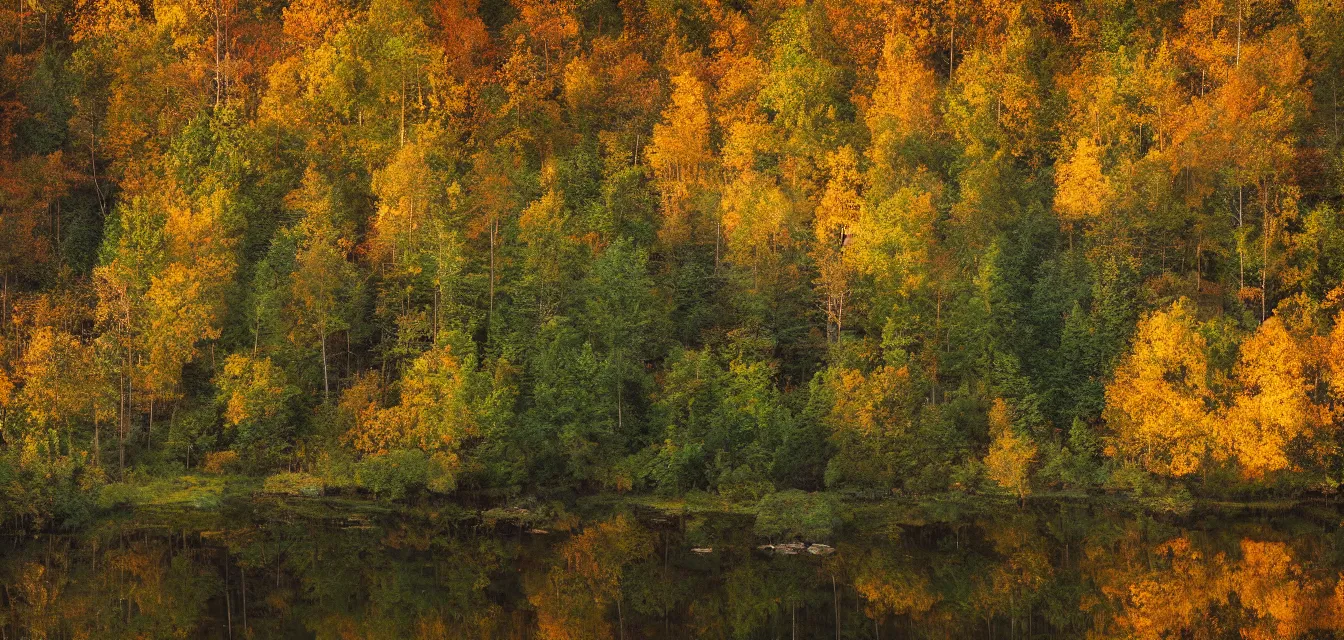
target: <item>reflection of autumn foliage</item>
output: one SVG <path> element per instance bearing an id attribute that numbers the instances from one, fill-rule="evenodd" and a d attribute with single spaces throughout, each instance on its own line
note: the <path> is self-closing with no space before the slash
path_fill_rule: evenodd
<path id="1" fill-rule="evenodd" d="M 1297 560 L 1286 542 L 1240 541 L 1239 556 L 1219 551 L 1205 551 L 1188 537 L 1178 537 L 1152 548 L 1152 569 L 1145 563 L 1129 578 L 1120 577 L 1122 584 L 1102 584 L 1102 591 L 1121 605 L 1114 632 L 1115 637 L 1162 638 L 1230 625 L 1244 638 L 1292 638 L 1316 630 L 1340 630 L 1344 619 L 1337 613 L 1341 583 L 1335 575 L 1313 575 Z M 1231 616 L 1238 608 L 1243 614 L 1236 619 Z"/>
<path id="2" fill-rule="evenodd" d="M 530 588 L 529 600 L 537 609 L 540 637 L 549 640 L 592 640 L 612 637 L 613 633 L 606 619 L 607 607 L 615 602 L 620 618 L 622 575 L 627 565 L 651 554 L 653 550 L 653 538 L 649 532 L 628 516 L 620 515 L 589 528 L 562 545 L 559 551 L 564 564 L 554 566 L 545 577 Z"/>
<path id="3" fill-rule="evenodd" d="M 862 559 L 853 570 L 852 585 L 865 603 L 864 611 L 867 616 L 876 620 L 882 620 L 890 616 L 911 616 L 917 619 L 928 612 L 942 599 L 933 589 L 927 576 L 918 571 L 912 560 L 898 557 L 884 550 L 875 550 Z"/>
<path id="4" fill-rule="evenodd" d="M 973 608 L 980 616 L 989 617 L 998 614 L 1015 616 L 1039 595 L 1041 588 L 1051 580 L 1054 572 L 1044 539 L 1035 532 L 1036 523 L 1031 515 L 1021 514 L 1006 522 L 986 523 L 986 534 L 1001 559 L 985 573 L 972 577 L 973 589 Z"/>
<path id="5" fill-rule="evenodd" d="M 832 637 L 838 606 L 843 637 L 987 637 L 1247 639 L 1323 638 L 1344 630 L 1344 587 L 1337 560 L 1327 550 L 1334 530 L 1298 520 L 1283 529 L 1245 520 L 1217 520 L 1219 530 L 1178 533 L 1148 518 L 1101 513 L 1091 506 L 1054 512 L 1010 509 L 969 522 L 910 525 L 898 535 L 854 536 L 828 558 L 754 552 L 750 531 L 710 523 L 700 533 L 715 550 L 707 558 L 690 554 L 673 526 L 654 533 L 627 514 L 592 522 L 573 536 L 480 535 L 416 517 L 370 517 L 367 528 L 314 526 L 314 520 L 256 520 L 237 528 L 209 532 L 105 523 L 98 533 L 22 540 L 0 557 L 0 634 L 13 638 L 196 638 L 232 624 L 235 637 L 286 637 L 301 627 L 317 638 L 528 638 L 582 640 L 626 638 L 789 638 L 796 620 L 799 638 Z"/>

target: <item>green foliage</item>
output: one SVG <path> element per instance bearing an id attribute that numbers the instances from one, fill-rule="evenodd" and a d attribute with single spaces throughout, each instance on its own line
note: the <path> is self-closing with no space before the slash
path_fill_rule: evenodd
<path id="1" fill-rule="evenodd" d="M 241 452 L 244 458 L 260 463 L 274 459 L 290 446 L 296 429 L 293 403 L 299 391 L 289 383 L 285 372 L 268 358 L 256 359 L 240 355 L 231 355 L 225 362 L 222 370 L 215 380 L 219 389 L 217 400 L 224 417 L 226 433 L 232 437 L 234 449 Z"/>
<path id="2" fill-rule="evenodd" d="M 7 526 L 37 530 L 56 527 L 71 528 L 87 523 L 95 514 L 95 498 L 105 481 L 102 471 L 90 466 L 86 456 L 61 453 L 64 448 L 55 432 L 24 434 L 19 448 L 5 451 L 0 457 L 0 517 Z"/>
<path id="3" fill-rule="evenodd" d="M 400 500 L 416 489 L 423 488 L 433 482 L 442 483 L 442 473 L 432 462 L 427 454 L 419 450 L 395 450 L 384 454 L 367 457 L 356 464 L 354 468 L 354 478 L 357 486 L 371 492 L 376 496 L 392 500 Z"/>
<path id="4" fill-rule="evenodd" d="M 263 485 L 263 491 L 268 494 L 310 497 L 318 497 L 324 494 L 324 484 L 322 479 L 311 474 L 286 472 L 271 475 L 266 478 Z"/>
<path id="5" fill-rule="evenodd" d="M 764 496 L 757 504 L 754 530 L 758 535 L 777 540 L 790 540 L 815 541 L 832 539 L 841 524 L 839 507 L 833 495 L 820 493 L 809 493 L 797 490 L 787 490 Z"/>
<path id="6" fill-rule="evenodd" d="M 1269 9 L 1229 4 L 1002 3 L 991 6 L 707 5 L 689 0 L 512 3 L 294 0 L 272 5 L 244 0 L 236 6 L 49 3 L 8 9 L 0 134 L 0 450 L 16 460 L 32 425 L 58 429 L 57 458 L 165 476 L 212 464 L 205 456 L 229 450 L 248 474 L 308 467 L 330 487 L 354 487 L 360 464 L 379 493 L 466 488 L 504 496 L 613 490 L 702 491 L 749 503 L 770 490 L 827 488 L 868 497 L 983 490 L 991 477 L 1017 488 L 1094 489 L 1135 454 L 1176 438 L 1159 419 L 1137 441 L 1129 428 L 1153 394 L 1119 394 L 1140 319 L 1182 297 L 1208 349 L 1209 386 L 1189 408 L 1183 439 L 1209 456 L 1184 456 L 1178 476 L 1211 464 L 1196 490 L 1302 493 L 1340 476 L 1336 410 L 1344 401 L 1344 370 L 1333 366 L 1344 259 L 1337 80 L 1343 63 L 1337 8 L 1317 0 Z M 423 451 L 427 471 L 401 479 L 381 457 Z M 1238 428 L 1228 461 L 1197 436 L 1224 423 Z M 986 427 L 996 398 L 1013 406 L 1011 438 Z M 1296 401 L 1274 422 L 1266 384 Z M 1249 344 L 1313 355 L 1284 369 L 1285 359 Z M 1282 336 L 1246 343 L 1275 320 Z"/>

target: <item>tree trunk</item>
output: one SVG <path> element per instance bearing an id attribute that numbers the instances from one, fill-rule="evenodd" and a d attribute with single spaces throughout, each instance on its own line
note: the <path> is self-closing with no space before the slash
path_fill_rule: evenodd
<path id="1" fill-rule="evenodd" d="M 1270 214 L 1268 206 L 1268 195 L 1267 188 L 1262 187 L 1261 192 L 1263 220 L 1262 227 L 1262 257 L 1261 280 L 1261 322 L 1264 322 L 1267 316 L 1267 273 L 1269 269 L 1268 254 L 1268 247 L 1272 231 L 1270 224 Z"/>
<path id="2" fill-rule="evenodd" d="M 127 433 L 127 425 L 129 409 L 129 381 L 123 374 L 123 379 L 119 380 L 119 403 L 118 430 L 119 479 L 124 480 L 125 455 L 125 441 Z"/>
<path id="3" fill-rule="evenodd" d="M 320 331 L 323 373 L 324 391 L 324 402 L 329 399 L 328 355 L 327 354 L 327 340 L 325 323 Z"/>
<path id="4" fill-rule="evenodd" d="M 836 639 L 841 640 L 841 630 L 840 603 L 838 593 L 838 589 L 834 573 L 832 573 L 832 580 L 834 603 L 834 607 L 836 627 Z"/>
<path id="5" fill-rule="evenodd" d="M 493 321 L 493 305 L 495 293 L 495 246 L 497 230 L 497 220 L 493 219 L 490 221 L 489 244 L 489 301 L 487 325 L 486 328 L 488 341 Z"/>
<path id="6" fill-rule="evenodd" d="M 228 557 L 226 552 L 224 565 L 225 577 L 226 613 L 228 638 L 232 638 L 232 620 L 231 593 L 229 583 L 229 566 Z"/>

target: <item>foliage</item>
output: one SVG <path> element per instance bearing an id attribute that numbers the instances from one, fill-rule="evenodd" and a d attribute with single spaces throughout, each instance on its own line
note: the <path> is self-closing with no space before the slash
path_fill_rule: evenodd
<path id="1" fill-rule="evenodd" d="M 756 506 L 755 532 L 761 536 L 778 540 L 789 539 L 807 541 L 829 540 L 834 536 L 841 523 L 839 509 L 834 497 L 819 493 L 808 493 L 796 490 L 789 490 L 770 494 L 762 498 Z"/>
<path id="2" fill-rule="evenodd" d="M 202 3 L 8 3 L 0 52 L 0 452 L 17 461 L 30 434 L 57 434 L 50 457 L 115 478 L 225 465 L 204 455 L 232 451 L 249 474 L 312 468 L 332 486 L 350 486 L 362 472 L 379 493 L 465 488 L 495 495 L 708 491 L 747 504 L 773 491 L 831 489 L 864 498 L 978 491 L 986 479 L 1014 492 L 1104 487 L 1110 471 L 1137 467 L 1203 494 L 1298 494 L 1340 479 L 1344 273 L 1344 146 L 1337 94 L 1344 61 L 1337 4 L 1018 2 L 973 6 L 920 2 L 745 5 L 683 0 L 643 3 L 554 0 L 297 0 Z"/>
<path id="3" fill-rule="evenodd" d="M 324 489 L 323 481 L 318 477 L 305 473 L 279 473 L 266 477 L 262 488 L 265 493 L 282 495 L 312 497 L 322 496 Z"/>
<path id="4" fill-rule="evenodd" d="M 1007 405 L 1002 399 L 996 398 L 989 412 L 989 424 L 992 438 L 989 452 L 985 458 L 984 463 L 988 477 L 1002 487 L 1013 491 L 1021 501 L 1030 493 L 1029 478 L 1029 468 L 1036 458 L 1037 450 L 1035 445 L 1014 433 Z"/>
<path id="5" fill-rule="evenodd" d="M 210 452 L 205 455 L 205 461 L 201 467 L 208 473 L 217 474 L 224 474 L 234 472 L 237 468 L 239 458 L 237 452 L 230 450 L 224 451 Z"/>

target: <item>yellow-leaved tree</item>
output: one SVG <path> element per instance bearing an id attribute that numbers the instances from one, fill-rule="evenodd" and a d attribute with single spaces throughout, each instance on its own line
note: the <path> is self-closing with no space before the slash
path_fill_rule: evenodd
<path id="1" fill-rule="evenodd" d="M 938 134 L 939 122 L 937 108 L 939 89 L 936 74 L 921 58 L 914 43 L 905 35 L 894 32 L 887 37 L 877 72 L 877 81 L 864 120 L 870 132 L 872 143 L 868 151 L 874 176 L 872 187 L 879 199 L 884 199 L 896 188 L 903 185 L 929 155 L 928 145 Z"/>
<path id="2" fill-rule="evenodd" d="M 862 206 L 860 191 L 862 179 L 858 166 L 858 156 L 851 146 L 847 145 L 828 155 L 829 179 L 815 212 L 813 225 L 816 241 L 812 252 L 819 274 L 816 284 L 821 293 L 827 320 L 827 341 L 837 341 L 843 328 L 846 303 L 850 295 L 850 280 L 855 267 L 845 254 L 851 239 L 852 229 L 859 219 Z"/>
<path id="3" fill-rule="evenodd" d="M 446 342 L 424 352 L 411 363 L 400 382 L 400 402 L 380 409 L 376 384 L 372 377 L 364 377 L 343 395 L 342 406 L 356 418 L 352 428 L 343 438 L 364 456 L 380 456 L 399 450 L 420 450 L 428 455 L 433 468 L 427 484 L 433 491 L 449 491 L 455 487 L 455 474 L 460 464 L 458 453 L 464 441 L 478 433 L 478 410 L 472 401 L 475 383 L 479 380 L 473 355 L 459 357 L 450 344 Z"/>
<path id="4" fill-rule="evenodd" d="M 1326 368 L 1324 372 L 1327 378 L 1331 394 L 1336 401 L 1334 405 L 1337 412 L 1344 412 L 1344 311 L 1335 318 L 1335 324 L 1327 343 L 1327 351 L 1325 355 Z"/>
<path id="5" fill-rule="evenodd" d="M 289 381 L 284 369 L 267 357 L 256 357 L 238 354 L 228 356 L 215 380 L 218 391 L 217 401 L 222 408 L 226 427 L 232 434 L 234 441 L 233 447 L 250 459 L 256 461 L 272 460 L 292 444 L 293 428 L 292 402 L 299 392 Z"/>
<path id="6" fill-rule="evenodd" d="M 1107 387 L 1104 415 L 1113 430 L 1118 453 L 1124 458 L 1138 461 L 1151 472 L 1169 476 L 1183 476 L 1197 471 L 1213 445 L 1208 426 L 1211 395 L 1208 383 L 1207 341 L 1198 332 L 1192 303 L 1182 297 L 1168 309 L 1153 312 L 1139 322 L 1132 349 L 1117 368 L 1114 379 Z"/>
<path id="7" fill-rule="evenodd" d="M 1054 202 L 1056 208 L 1064 220 L 1074 225 L 1101 216 L 1111 196 L 1111 182 L 1103 170 L 1103 158 L 1105 149 L 1089 138 L 1083 138 L 1078 140 L 1070 160 L 1059 165 L 1056 175 L 1057 192 Z"/>
<path id="8" fill-rule="evenodd" d="M 289 339 L 299 345 L 316 338 L 320 346 L 324 399 L 330 395 L 328 342 L 332 334 L 348 328 L 346 296 L 341 295 L 355 278 L 355 268 L 348 256 L 353 247 L 348 239 L 349 231 L 336 225 L 329 185 L 311 165 L 305 173 L 302 186 L 286 199 L 288 205 L 302 212 L 303 216 L 296 228 L 297 242 L 294 271 L 290 274 L 294 323 Z"/>
<path id="9" fill-rule="evenodd" d="M 662 200 L 665 219 L 660 233 L 667 242 L 674 244 L 695 238 L 698 224 L 703 223 L 694 218 L 694 208 L 691 202 L 704 179 L 704 175 L 713 159 L 710 137 L 710 115 L 706 97 L 707 90 L 703 82 L 689 72 L 684 72 L 672 78 L 671 104 L 664 110 L 662 122 L 654 125 L 652 139 L 647 152 L 649 163 L 654 170 Z"/>
<path id="10" fill-rule="evenodd" d="M 1020 501 L 1024 501 L 1026 496 L 1030 494 L 1029 477 L 1030 466 L 1034 462 L 1037 452 L 1036 446 L 1026 437 L 1017 434 L 1013 427 L 1010 410 L 1006 402 L 1001 398 L 995 398 L 988 414 L 991 442 L 989 451 L 984 461 L 988 477 L 1004 488 L 1013 491 Z"/>
<path id="11" fill-rule="evenodd" d="M 1263 323 L 1252 336 L 1242 342 L 1239 362 L 1235 370 L 1237 392 L 1223 419 L 1214 421 L 1220 455 L 1236 457 L 1243 475 L 1253 478 L 1289 467 L 1288 446 L 1297 437 L 1310 437 L 1316 421 L 1316 411 L 1309 394 L 1314 384 L 1308 379 L 1307 354 L 1277 315 Z"/>

